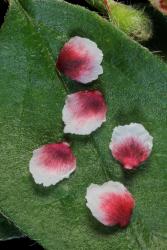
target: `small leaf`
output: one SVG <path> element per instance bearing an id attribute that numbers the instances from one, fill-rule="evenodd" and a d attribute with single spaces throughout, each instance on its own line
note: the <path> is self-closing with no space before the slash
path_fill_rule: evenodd
<path id="1" fill-rule="evenodd" d="M 99 10 L 104 14 L 107 13 L 111 22 L 117 27 L 128 35 L 134 39 L 138 41 L 146 41 L 150 39 L 152 35 L 152 22 L 144 11 L 131 6 L 111 0 L 86 0 L 87 2 Z"/>

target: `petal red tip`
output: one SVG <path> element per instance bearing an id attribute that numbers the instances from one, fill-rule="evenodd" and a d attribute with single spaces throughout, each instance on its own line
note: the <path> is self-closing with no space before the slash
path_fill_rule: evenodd
<path id="1" fill-rule="evenodd" d="M 107 226 L 113 226 L 117 225 L 121 227 L 125 227 L 129 224 L 135 203 L 135 202 L 132 196 L 125 187 L 124 185 L 118 182 L 109 181 L 100 186 L 101 185 L 92 184 L 88 187 L 86 196 L 87 202 L 87 206 L 91 211 L 94 217 L 98 220 L 103 224 Z"/>
<path id="2" fill-rule="evenodd" d="M 97 79 L 99 75 L 103 73 L 103 70 L 101 64 L 103 58 L 103 54 L 101 50 L 97 47 L 96 43 L 86 38 L 75 36 L 68 41 L 61 50 L 56 64 L 58 70 L 71 79 L 85 84 Z"/>
<path id="3" fill-rule="evenodd" d="M 113 132 L 111 142 L 109 146 L 115 159 L 119 161 L 126 169 L 132 169 L 136 168 L 149 157 L 150 154 L 152 149 L 152 145 L 153 139 L 145 128 L 140 124 L 134 123 L 129 124 L 131 125 L 120 126 L 116 127 Z"/>
<path id="4" fill-rule="evenodd" d="M 66 102 L 62 112 L 63 114 L 63 118 L 62 118 L 65 124 L 64 132 L 67 133 L 77 134 L 84 135 L 88 135 L 102 125 L 102 123 L 106 121 L 106 115 L 107 109 L 105 101 L 103 96 L 101 92 L 96 90 L 91 90 L 93 91 L 81 91 L 67 96 Z"/>
<path id="5" fill-rule="evenodd" d="M 68 143 L 62 142 L 60 143 L 52 144 L 48 144 L 43 146 L 38 149 L 34 150 L 33 155 L 30 161 L 29 167 L 32 175 L 34 179 L 37 184 L 42 184 L 45 186 L 55 185 L 58 182 L 65 178 L 68 178 L 71 173 L 76 169 L 76 159 L 71 150 Z"/>

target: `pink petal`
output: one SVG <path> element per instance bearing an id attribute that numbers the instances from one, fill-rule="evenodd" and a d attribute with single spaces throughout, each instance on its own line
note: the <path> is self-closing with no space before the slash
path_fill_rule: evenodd
<path id="1" fill-rule="evenodd" d="M 97 47 L 96 43 L 86 38 L 75 36 L 68 41 L 61 50 L 59 55 L 58 58 L 56 66 L 57 66 L 58 70 L 71 79 L 85 84 L 92 81 L 97 79 L 99 75 L 103 73 L 103 70 L 101 64 L 103 58 L 103 54 L 101 50 Z"/>
<path id="2" fill-rule="evenodd" d="M 130 220 L 135 204 L 135 202 L 132 196 L 128 191 L 124 185 L 118 182 L 109 181 L 100 186 L 100 185 L 95 184 L 91 184 L 87 189 L 86 199 L 87 201 L 87 206 L 91 211 L 93 216 L 99 221 L 103 224 L 107 226 L 113 226 L 118 225 L 121 227 L 125 227 L 129 224 Z"/>
<path id="3" fill-rule="evenodd" d="M 43 184 L 43 186 L 47 186 L 54 185 L 60 181 L 65 178 L 68 178 L 71 173 L 76 169 L 76 159 L 72 152 L 68 143 L 62 142 L 60 143 L 52 144 L 48 144 L 41 147 L 33 151 L 33 155 L 30 161 L 29 168 L 32 175 L 34 179 L 37 184 Z"/>
<path id="4" fill-rule="evenodd" d="M 104 98 L 101 92 L 96 90 L 93 90 L 89 91 L 81 91 L 67 96 L 66 102 L 62 112 L 63 116 L 62 118 L 65 124 L 64 133 L 70 133 L 74 134 L 87 135 L 102 125 L 102 123 L 106 121 L 106 115 L 107 109 Z"/>
<path id="5" fill-rule="evenodd" d="M 154 7 L 156 8 L 165 15 L 167 15 L 167 0 L 150 0 Z"/>
<path id="6" fill-rule="evenodd" d="M 153 143 L 153 138 L 144 127 L 140 124 L 134 123 L 132 123 L 129 125 L 115 127 L 113 132 L 111 142 L 109 146 L 112 152 L 113 156 L 117 160 L 127 169 L 132 169 L 136 168 L 143 162 L 148 158 L 151 152 Z"/>

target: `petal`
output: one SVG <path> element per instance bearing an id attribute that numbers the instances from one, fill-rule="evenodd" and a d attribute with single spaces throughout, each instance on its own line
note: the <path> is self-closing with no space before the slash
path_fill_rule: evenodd
<path id="1" fill-rule="evenodd" d="M 30 161 L 29 168 L 32 175 L 34 179 L 37 184 L 43 184 L 43 186 L 47 186 L 54 185 L 60 181 L 65 178 L 68 178 L 71 173 L 76 169 L 76 159 L 72 152 L 68 143 L 62 142 L 60 143 L 52 144 L 48 144 L 41 147 L 33 151 L 33 155 Z"/>
<path id="2" fill-rule="evenodd" d="M 167 0 L 150 0 L 150 1 L 155 8 L 156 8 L 165 15 L 167 15 Z"/>
<path id="3" fill-rule="evenodd" d="M 95 184 L 91 184 L 87 189 L 86 199 L 87 201 L 86 205 L 91 211 L 93 216 L 99 221 L 103 224 L 107 226 L 112 226 L 119 225 L 120 227 L 124 227 L 128 225 L 135 205 L 135 202 L 132 196 L 128 191 L 124 185 L 118 182 L 109 181 L 100 186 L 100 185 Z"/>
<path id="4" fill-rule="evenodd" d="M 97 79 L 99 75 L 103 73 L 103 70 L 101 64 L 103 58 L 103 54 L 101 50 L 97 47 L 96 43 L 86 38 L 75 36 L 68 41 L 61 50 L 56 64 L 58 70 L 71 79 L 85 84 Z"/>
<path id="5" fill-rule="evenodd" d="M 102 125 L 102 123 L 106 121 L 106 115 L 107 109 L 104 98 L 101 92 L 96 90 L 93 90 L 89 91 L 81 91 L 67 96 L 66 102 L 62 112 L 63 117 L 62 118 L 65 124 L 64 133 L 70 133 L 74 134 L 87 135 Z"/>
<path id="6" fill-rule="evenodd" d="M 114 157 L 127 169 L 132 169 L 137 167 L 143 162 L 147 159 L 151 152 L 153 144 L 153 138 L 143 126 L 143 125 L 135 123 L 131 123 L 130 125 L 119 126 L 114 128 L 111 140 L 109 147 L 111 149 L 113 157 Z"/>

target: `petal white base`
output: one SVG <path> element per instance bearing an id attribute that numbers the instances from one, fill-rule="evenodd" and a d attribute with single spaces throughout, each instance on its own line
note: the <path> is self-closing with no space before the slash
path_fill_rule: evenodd
<path id="1" fill-rule="evenodd" d="M 41 164 L 39 161 L 39 157 L 42 153 L 42 149 L 43 147 L 40 148 L 33 151 L 33 155 L 30 161 L 29 166 L 30 173 L 31 173 L 36 184 L 41 184 L 46 187 L 57 184 L 59 182 L 65 178 L 69 178 L 70 174 L 76 170 L 76 161 L 71 164 L 73 165 L 66 165 L 65 167 L 67 170 L 64 169 L 64 171 L 55 171 L 54 169 L 48 170 L 46 166 Z M 67 145 L 69 144 L 67 143 L 63 143 Z"/>
<path id="2" fill-rule="evenodd" d="M 69 42 L 70 43 L 78 49 L 76 50 L 80 50 L 82 48 L 92 59 L 88 70 L 85 70 L 84 74 L 80 75 L 76 80 L 79 82 L 86 84 L 93 81 L 97 79 L 99 75 L 103 74 L 103 69 L 101 65 L 100 65 L 103 59 L 103 55 L 102 51 L 98 48 L 96 43 L 87 38 L 79 37 L 80 36 L 76 36 L 72 38 L 71 38 Z"/>
<path id="3" fill-rule="evenodd" d="M 123 145 L 128 138 L 132 138 L 141 144 L 143 148 L 145 148 L 147 152 L 148 157 L 150 153 L 151 153 L 153 145 L 153 138 L 149 133 L 143 126 L 144 125 L 136 123 L 132 123 L 128 125 L 120 126 L 114 128 L 111 140 L 111 144 L 110 142 L 109 147 L 110 148 L 114 157 L 115 157 L 115 148 L 119 149 L 120 146 Z M 124 167 L 127 169 L 132 169 L 132 167 L 127 165 L 127 166 Z"/>
<path id="4" fill-rule="evenodd" d="M 75 36 L 70 39 L 64 46 L 60 52 L 57 63 L 57 66 L 60 72 L 62 72 L 71 79 L 77 81 L 81 83 L 86 84 L 93 81 L 97 79 L 99 75 L 103 73 L 103 69 L 101 65 L 100 65 L 102 61 L 103 57 L 103 55 L 102 51 L 98 48 L 96 43 L 87 38 L 79 37 L 80 36 Z"/>
<path id="5" fill-rule="evenodd" d="M 112 150 L 114 145 L 122 143 L 122 142 L 125 138 L 134 137 L 138 138 L 145 146 L 149 148 L 150 152 L 152 150 L 153 142 L 153 138 L 149 133 L 144 127 L 142 124 L 135 123 L 131 123 L 128 125 L 118 126 L 114 128 L 112 136 L 110 146 L 109 144 L 109 148 Z"/>
<path id="6" fill-rule="evenodd" d="M 80 77 L 76 78 L 76 81 L 81 82 L 79 83 L 87 84 L 98 79 L 99 75 L 103 74 L 103 69 L 101 65 L 96 64 L 90 68 L 92 69 L 88 71 L 85 71 L 83 75 L 80 75 Z"/>
<path id="7" fill-rule="evenodd" d="M 52 172 L 48 173 L 48 171 L 43 168 L 42 170 L 40 165 L 39 167 L 32 158 L 31 160 L 30 163 L 30 172 L 32 175 L 36 184 L 43 184 L 43 186 L 47 187 L 53 185 L 55 185 L 62 180 L 66 178 L 69 178 L 70 174 L 75 171 L 76 168 L 75 167 L 67 173 L 57 175 L 57 173 Z"/>
<path id="8" fill-rule="evenodd" d="M 80 114 L 80 106 L 82 106 L 82 103 L 80 104 L 77 97 L 78 93 L 81 93 L 79 92 L 72 94 L 67 96 L 64 107 L 62 113 L 62 119 L 65 125 L 64 129 L 64 133 L 68 133 L 80 135 L 88 135 L 90 134 L 101 126 L 106 120 L 106 113 L 107 107 L 106 110 L 103 112 L 99 113 L 89 116 L 85 119 L 85 116 L 78 115 Z M 104 100 L 102 104 L 104 105 Z M 71 106 L 73 107 L 72 109 L 71 111 Z M 74 113 L 73 111 L 74 109 Z"/>
<path id="9" fill-rule="evenodd" d="M 110 181 L 103 184 L 104 185 L 91 184 L 87 189 L 86 199 L 87 201 L 86 205 L 90 210 L 93 216 L 99 221 L 103 224 L 107 226 L 113 226 L 117 224 L 116 220 L 115 223 L 109 225 L 106 221 L 106 216 L 105 211 L 102 210 L 101 205 L 103 196 L 107 194 L 112 194 L 123 195 L 126 193 L 130 194 L 124 185 L 118 182 Z M 113 213 L 113 217 L 115 216 Z"/>
<path id="10" fill-rule="evenodd" d="M 101 127 L 102 123 L 104 123 L 106 120 L 106 118 L 102 120 L 98 118 L 90 119 L 86 121 L 81 119 L 79 120 L 73 120 L 73 119 L 70 115 L 67 108 L 64 107 L 63 112 L 63 120 L 65 124 L 64 131 L 64 133 L 69 133 L 79 135 L 88 135 L 90 134 L 97 129 Z"/>

